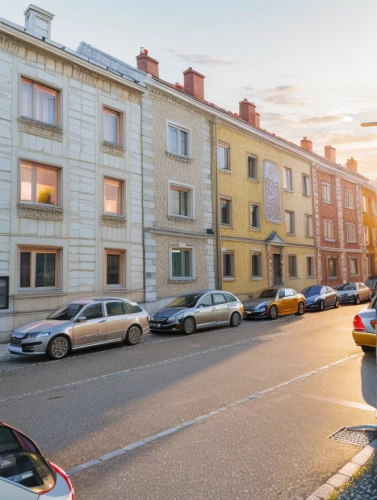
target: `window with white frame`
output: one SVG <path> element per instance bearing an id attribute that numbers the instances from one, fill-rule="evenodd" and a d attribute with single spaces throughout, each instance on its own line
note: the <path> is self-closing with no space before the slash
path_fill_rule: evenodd
<path id="1" fill-rule="evenodd" d="M 306 258 L 307 276 L 308 277 L 313 277 L 315 276 L 314 261 L 314 256 L 307 256 Z"/>
<path id="2" fill-rule="evenodd" d="M 107 287 L 116 286 L 120 286 L 124 285 L 124 264 L 125 252 L 122 250 L 117 250 L 109 249 L 105 251 L 105 275 L 106 279 L 105 283 Z"/>
<path id="3" fill-rule="evenodd" d="M 192 249 L 174 248 L 171 251 L 171 277 L 178 279 L 184 279 L 193 278 L 193 253 Z"/>
<path id="4" fill-rule="evenodd" d="M 328 240 L 333 240 L 335 239 L 334 230 L 334 222 L 335 221 L 326 219 L 323 221 L 324 227 L 324 238 Z"/>
<path id="5" fill-rule="evenodd" d="M 168 128 L 168 152 L 175 154 L 180 156 L 189 157 L 189 145 L 190 135 L 188 130 L 169 123 Z"/>
<path id="6" fill-rule="evenodd" d="M 367 211 L 367 198 L 364 196 L 362 196 L 362 207 L 363 213 L 366 213 Z"/>
<path id="7" fill-rule="evenodd" d="M 313 237 L 313 219 L 311 215 L 305 215 L 305 236 L 308 237 Z"/>
<path id="8" fill-rule="evenodd" d="M 171 184 L 169 189 L 170 203 L 170 215 L 181 217 L 193 218 L 193 192 L 192 188 L 181 186 Z"/>
<path id="9" fill-rule="evenodd" d="M 232 219 L 231 200 L 223 198 L 221 198 L 220 201 L 220 223 L 223 225 L 231 225 Z"/>
<path id="10" fill-rule="evenodd" d="M 57 288 L 59 285 L 59 264 L 60 250 L 56 249 L 32 247 L 30 248 L 20 248 L 19 254 L 20 264 L 20 288 L 24 289 L 28 288 L 32 289 L 37 288 Z"/>
<path id="11" fill-rule="evenodd" d="M 57 206 L 59 203 L 58 191 L 59 173 L 59 169 L 52 167 L 21 161 L 20 201 L 23 202 L 53 205 Z"/>
<path id="12" fill-rule="evenodd" d="M 337 277 L 337 258 L 335 257 L 329 257 L 327 263 L 328 267 L 327 272 L 328 270 L 328 276 L 329 278 L 333 278 Z"/>
<path id="13" fill-rule="evenodd" d="M 249 155 L 247 157 L 248 175 L 249 179 L 257 179 L 257 159 L 255 156 Z"/>
<path id="14" fill-rule="evenodd" d="M 228 146 L 220 144 L 218 146 L 218 168 L 222 170 L 230 171 L 230 150 L 229 146 Z"/>
<path id="15" fill-rule="evenodd" d="M 347 242 L 351 242 L 355 243 L 356 241 L 356 225 L 351 223 L 346 223 L 346 230 L 347 238 Z"/>
<path id="16" fill-rule="evenodd" d="M 253 253 L 251 257 L 251 264 L 252 278 L 260 278 L 263 276 L 262 265 L 262 254 L 260 253 Z"/>
<path id="17" fill-rule="evenodd" d="M 104 178 L 104 211 L 106 214 L 121 215 L 123 214 L 123 181 L 118 180 L 110 178 Z"/>
<path id="18" fill-rule="evenodd" d="M 51 125 L 58 126 L 59 122 L 59 112 L 58 114 L 60 92 L 54 89 L 38 83 L 22 76 L 21 81 L 21 116 L 42 122 Z"/>
<path id="19" fill-rule="evenodd" d="M 285 212 L 286 222 L 286 230 L 287 234 L 295 235 L 295 213 L 291 211 L 287 211 Z"/>
<path id="20" fill-rule="evenodd" d="M 226 279 L 233 279 L 234 277 L 234 252 L 223 252 L 223 278 Z"/>
<path id="21" fill-rule="evenodd" d="M 345 190 L 345 208 L 353 209 L 353 195 L 351 191 L 347 190 Z"/>
<path id="22" fill-rule="evenodd" d="M 304 174 L 302 176 L 302 183 L 303 191 L 303 195 L 308 196 L 310 196 L 311 192 L 310 178 L 308 175 Z"/>
<path id="23" fill-rule="evenodd" d="M 358 259 L 356 258 L 350 258 L 350 274 L 353 276 L 357 276 L 358 274 Z"/>
<path id="24" fill-rule="evenodd" d="M 122 137 L 122 113 L 113 110 L 105 107 L 103 109 L 104 140 L 105 141 L 113 144 L 122 145 L 123 142 Z"/>
<path id="25" fill-rule="evenodd" d="M 292 278 L 296 278 L 297 276 L 297 256 L 295 255 L 289 255 L 288 258 L 288 267 L 289 277 Z"/>
<path id="26" fill-rule="evenodd" d="M 364 226 L 364 240 L 366 245 L 369 245 L 369 228 L 366 226 Z"/>
<path id="27" fill-rule="evenodd" d="M 257 204 L 250 204 L 250 228 L 253 229 L 260 229 L 260 206 Z"/>
<path id="28" fill-rule="evenodd" d="M 287 191 L 293 191 L 292 176 L 292 170 L 290 169 L 285 168 L 283 169 L 283 173 L 284 189 Z"/>
<path id="29" fill-rule="evenodd" d="M 326 203 L 332 203 L 331 188 L 331 184 L 326 183 L 322 182 L 322 201 Z"/>

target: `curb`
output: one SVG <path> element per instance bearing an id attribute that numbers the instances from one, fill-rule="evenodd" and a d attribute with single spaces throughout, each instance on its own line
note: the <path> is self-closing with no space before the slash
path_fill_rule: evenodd
<path id="1" fill-rule="evenodd" d="M 335 475 L 330 478 L 309 496 L 306 500 L 326 500 L 335 492 L 340 488 L 346 485 L 352 478 L 355 473 L 366 464 L 372 455 L 377 449 L 377 439 L 374 440 L 366 446 L 356 455 L 341 469 Z"/>

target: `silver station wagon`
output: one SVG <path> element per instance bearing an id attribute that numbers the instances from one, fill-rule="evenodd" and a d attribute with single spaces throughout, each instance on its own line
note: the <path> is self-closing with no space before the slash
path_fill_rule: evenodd
<path id="1" fill-rule="evenodd" d="M 149 333 L 149 314 L 136 303 L 124 299 L 112 298 L 95 298 L 93 299 L 72 301 L 66 304 L 53 313 L 45 320 L 29 322 L 15 329 L 12 334 L 9 350 L 10 354 L 27 355 L 36 355 L 47 354 L 53 359 L 62 359 L 71 351 L 97 345 L 123 341 L 128 345 L 134 345 L 138 344 L 143 333 Z"/>

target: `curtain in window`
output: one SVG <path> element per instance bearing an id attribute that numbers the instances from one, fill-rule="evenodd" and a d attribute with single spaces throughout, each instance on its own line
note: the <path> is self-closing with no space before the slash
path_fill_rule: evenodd
<path id="1" fill-rule="evenodd" d="M 108 254 L 107 257 L 107 284 L 110 285 L 118 285 L 121 283 L 120 276 L 120 255 L 114 255 Z"/>
<path id="2" fill-rule="evenodd" d="M 117 113 L 113 112 L 110 110 L 104 109 L 104 140 L 111 143 L 118 144 L 118 117 Z"/>
<path id="3" fill-rule="evenodd" d="M 57 178 L 58 174 L 56 169 L 43 167 L 36 167 L 36 202 L 48 204 L 57 205 Z"/>
<path id="4" fill-rule="evenodd" d="M 22 162 L 21 167 L 21 201 L 26 201 L 31 202 L 32 200 L 32 165 Z"/>
<path id="5" fill-rule="evenodd" d="M 120 214 L 121 212 L 121 198 L 120 187 L 121 183 L 118 181 L 107 179 L 105 181 L 105 212 L 109 213 Z"/>
<path id="6" fill-rule="evenodd" d="M 169 151 L 173 153 L 178 154 L 179 153 L 178 148 L 178 129 L 172 128 L 174 127 L 169 127 Z"/>
<path id="7" fill-rule="evenodd" d="M 33 87 L 32 83 L 25 79 L 22 79 L 21 88 L 21 115 L 26 117 L 33 118 Z"/>
<path id="8" fill-rule="evenodd" d="M 55 114 L 56 96 L 57 92 L 44 86 L 36 85 L 37 93 L 36 119 L 43 122 L 50 124 L 55 125 Z"/>
<path id="9" fill-rule="evenodd" d="M 30 274 L 31 270 L 31 253 L 29 252 L 21 252 L 20 255 L 20 287 L 26 287 L 28 288 L 32 285 L 30 284 L 31 278 Z"/>
<path id="10" fill-rule="evenodd" d="M 55 278 L 56 276 L 56 253 L 36 253 L 36 266 L 35 283 L 35 287 L 52 287 L 56 286 Z"/>

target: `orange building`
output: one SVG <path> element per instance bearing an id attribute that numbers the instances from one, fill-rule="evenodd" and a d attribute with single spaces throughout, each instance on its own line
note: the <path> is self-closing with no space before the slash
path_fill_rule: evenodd
<path id="1" fill-rule="evenodd" d="M 370 182 L 362 185 L 361 189 L 362 195 L 362 208 L 364 232 L 364 237 L 366 248 L 366 272 L 368 279 L 377 278 L 377 190 L 376 184 Z"/>

